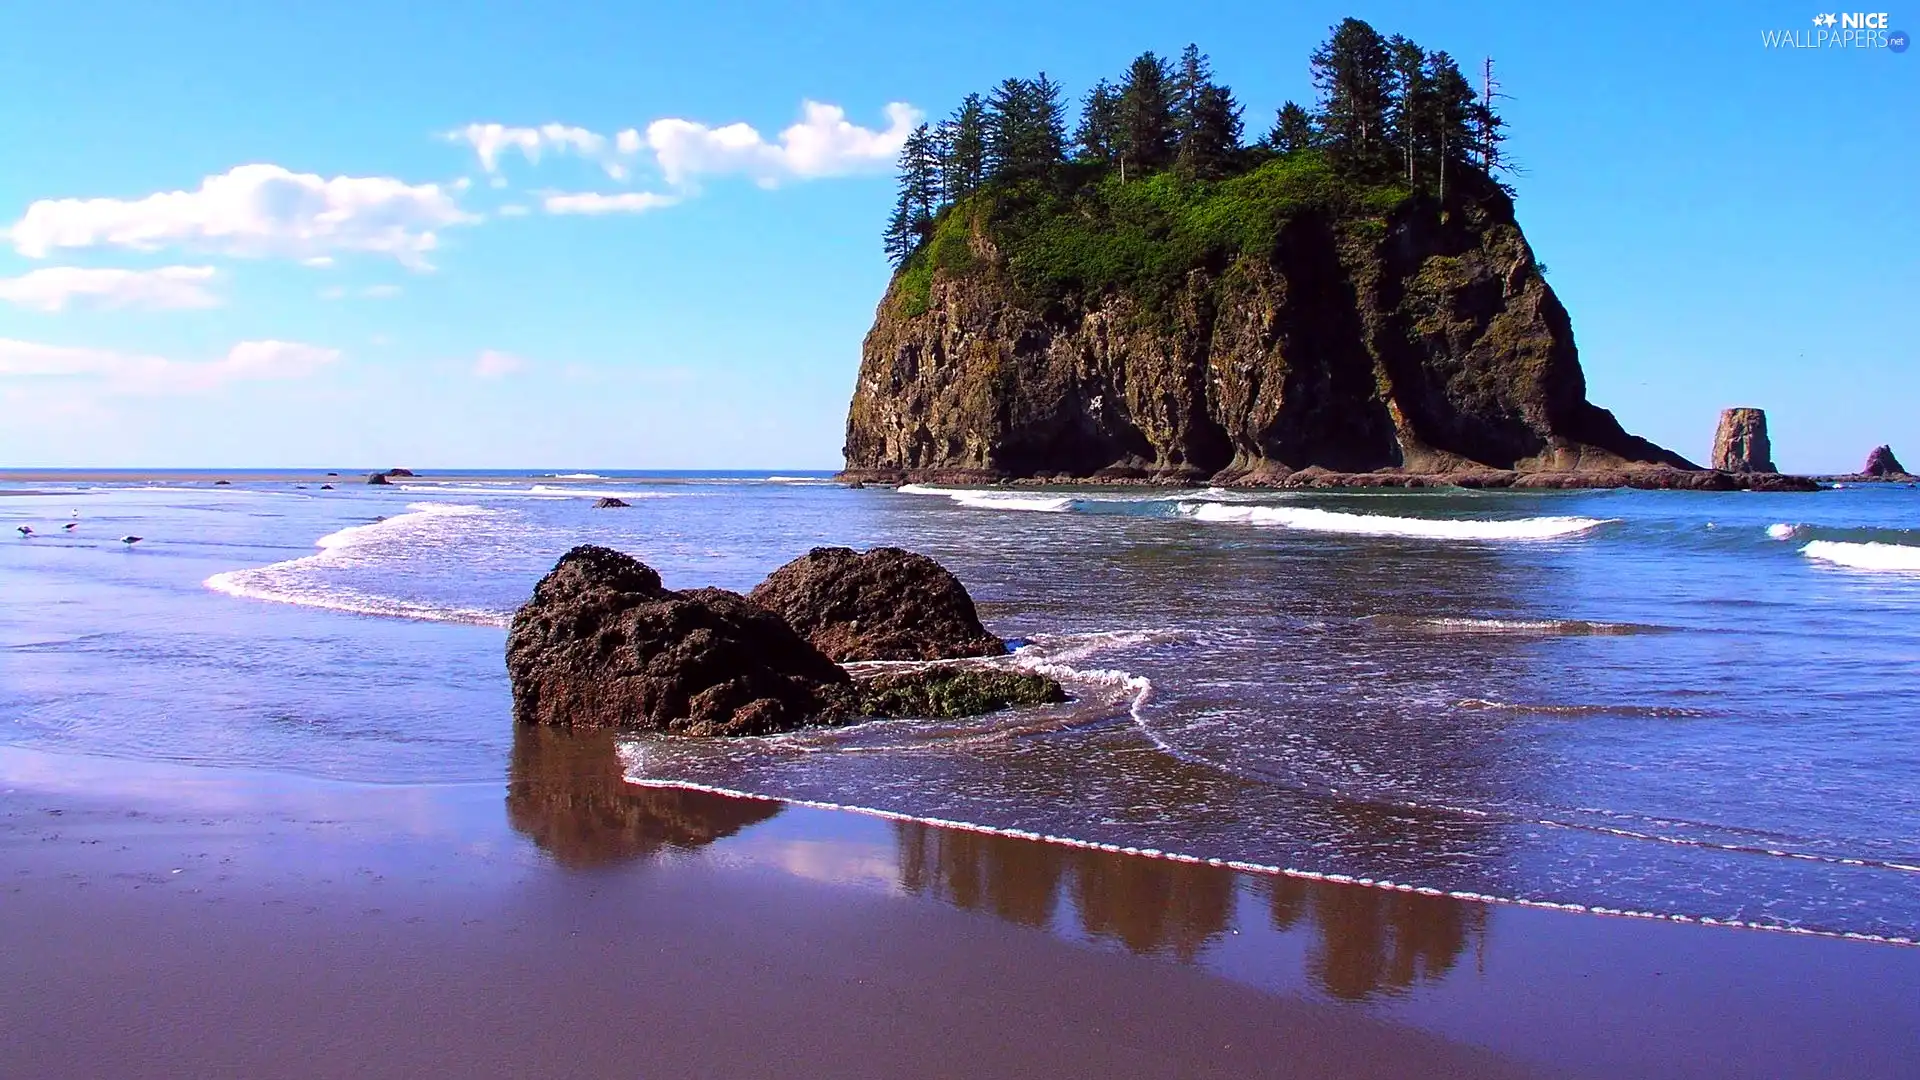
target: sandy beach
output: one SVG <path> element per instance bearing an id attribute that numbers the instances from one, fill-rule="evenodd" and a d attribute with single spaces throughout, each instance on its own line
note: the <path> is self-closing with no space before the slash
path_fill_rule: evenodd
<path id="1" fill-rule="evenodd" d="M 7 864 L 0 1020 L 12 1076 L 265 1076 L 1414 1076 L 1907 1076 L 1920 991 L 1920 953 L 1892 946 L 1514 909 L 1224 871 L 690 793 L 643 789 L 621 782 L 609 742 L 523 731 L 505 784 L 353 786 L 278 775 L 0 749 L 0 844 Z M 1071 901 L 1046 901 L 1065 878 Z"/>

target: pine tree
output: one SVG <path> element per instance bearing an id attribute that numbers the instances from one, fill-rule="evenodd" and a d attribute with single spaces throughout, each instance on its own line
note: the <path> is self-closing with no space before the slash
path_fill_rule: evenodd
<path id="1" fill-rule="evenodd" d="M 1349 17 L 1332 30 L 1331 36 L 1310 58 L 1314 82 L 1322 94 L 1317 125 L 1325 143 L 1346 165 L 1366 169 L 1378 164 L 1383 154 L 1391 66 L 1385 41 L 1368 23 Z"/>
<path id="2" fill-rule="evenodd" d="M 1474 127 L 1476 103 L 1474 91 L 1451 57 L 1446 52 L 1437 52 L 1428 56 L 1426 76 L 1429 88 L 1429 106 L 1439 198 L 1445 201 L 1450 177 L 1458 177 L 1460 169 L 1471 162 L 1470 156 L 1476 144 Z"/>
<path id="3" fill-rule="evenodd" d="M 1294 102 L 1288 101 L 1277 112 L 1275 123 L 1265 138 L 1265 143 L 1278 152 L 1289 153 L 1310 148 L 1316 143 L 1312 119 L 1307 110 Z"/>
<path id="4" fill-rule="evenodd" d="M 1050 177 L 1066 158 L 1067 136 L 1067 117 L 1062 87 L 1043 71 L 1030 84 L 1032 116 L 1029 142 L 1023 149 L 1023 168 L 1029 176 Z"/>
<path id="5" fill-rule="evenodd" d="M 979 94 L 968 94 L 950 119 L 942 124 L 941 153 L 941 183 L 943 200 L 953 203 L 979 189 L 986 176 L 987 144 L 986 111 Z"/>
<path id="6" fill-rule="evenodd" d="M 1499 92 L 1499 85 L 1493 74 L 1494 61 L 1490 57 L 1484 60 L 1482 94 L 1472 111 L 1472 122 L 1477 134 L 1476 144 L 1480 155 L 1482 168 L 1490 177 L 1503 166 L 1503 159 L 1500 148 L 1506 139 L 1503 130 L 1505 122 L 1495 111 L 1493 104 L 1495 98 L 1507 96 Z"/>
<path id="7" fill-rule="evenodd" d="M 1391 79 L 1387 120 L 1388 131 L 1397 146 L 1405 181 L 1411 189 L 1418 180 L 1418 163 L 1428 156 L 1429 144 L 1435 134 L 1432 122 L 1433 106 L 1426 54 L 1419 45 L 1396 33 L 1387 43 Z"/>
<path id="8" fill-rule="evenodd" d="M 1171 76 L 1165 63 L 1152 52 L 1146 52 L 1132 62 L 1121 90 L 1119 151 L 1123 182 L 1130 168 L 1138 175 L 1171 163 L 1175 148 L 1175 120 L 1170 90 Z"/>
<path id="9" fill-rule="evenodd" d="M 1197 45 L 1190 43 L 1183 49 L 1179 62 L 1174 65 L 1168 84 L 1169 97 L 1176 131 L 1176 144 L 1184 144 L 1194 128 L 1194 121 L 1200 96 L 1212 84 L 1209 58 L 1198 50 Z"/>
<path id="10" fill-rule="evenodd" d="M 1015 178 L 1019 167 L 1020 148 L 1029 138 L 1028 131 L 1031 121 L 1031 86 L 1025 79 L 1007 78 L 990 95 L 986 104 L 986 128 L 987 138 L 986 172 L 989 179 L 999 183 Z"/>
<path id="11" fill-rule="evenodd" d="M 1080 124 L 1074 133 L 1074 142 L 1077 148 L 1076 156 L 1081 160 L 1101 164 L 1111 164 L 1117 160 L 1119 136 L 1119 98 L 1111 84 L 1104 77 L 1096 83 L 1084 100 Z"/>
<path id="12" fill-rule="evenodd" d="M 1179 164 L 1190 175 L 1205 178 L 1219 177 L 1229 171 L 1240 151 L 1243 128 L 1241 107 L 1234 101 L 1231 91 L 1223 86 L 1209 84 L 1203 87 L 1191 104 L 1185 133 L 1180 144 Z"/>
<path id="13" fill-rule="evenodd" d="M 898 159 L 899 173 L 899 192 L 895 208 L 883 237 L 883 245 L 890 259 L 897 264 L 905 259 L 931 234 L 934 218 L 940 207 L 941 185 L 941 158 L 929 126 L 921 123 L 906 139 Z"/>

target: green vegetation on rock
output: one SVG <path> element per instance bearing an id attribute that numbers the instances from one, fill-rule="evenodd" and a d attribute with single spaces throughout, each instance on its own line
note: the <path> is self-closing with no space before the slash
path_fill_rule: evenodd
<path id="1" fill-rule="evenodd" d="M 829 718 L 843 720 L 870 717 L 907 717 L 952 718 L 980 715 L 1011 707 L 1055 703 L 1067 700 L 1060 683 L 1043 675 L 961 666 L 938 666 L 915 670 L 893 671 L 857 678 L 844 693 L 836 708 L 829 710 Z"/>

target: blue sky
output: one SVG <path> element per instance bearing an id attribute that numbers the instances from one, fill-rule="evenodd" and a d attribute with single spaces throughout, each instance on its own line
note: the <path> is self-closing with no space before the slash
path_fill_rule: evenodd
<path id="1" fill-rule="evenodd" d="M 1703 459 L 1721 406 L 1765 406 L 1781 466 L 1806 471 L 1850 470 L 1880 441 L 1920 459 L 1914 335 L 1920 55 L 1882 50 L 1767 51 L 1762 30 L 1809 27 L 1820 9 L 1801 3 L 1691 5 L 1361 4 L 573 5 L 195 4 L 8 4 L 0 14 L 0 466 L 835 467 L 862 339 L 889 274 L 877 239 L 893 194 L 886 154 L 906 106 L 936 116 L 1005 76 L 1045 70 L 1076 95 L 1140 51 L 1200 43 L 1260 131 L 1283 99 L 1312 100 L 1305 58 L 1332 22 L 1350 13 L 1467 61 L 1494 55 L 1507 92 L 1522 224 L 1573 317 L 1592 398 L 1652 439 Z M 1894 11 L 1892 26 L 1920 25 L 1920 11 Z"/>

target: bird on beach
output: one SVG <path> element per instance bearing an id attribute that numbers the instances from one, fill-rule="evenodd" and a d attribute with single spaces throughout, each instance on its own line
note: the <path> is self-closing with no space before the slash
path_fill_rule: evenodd
<path id="1" fill-rule="evenodd" d="M 130 546 L 142 540 L 140 536 L 129 535 L 121 537 L 119 541 L 126 545 Z"/>
<path id="2" fill-rule="evenodd" d="M 24 537 L 29 537 L 34 535 L 34 530 L 28 525 L 22 525 L 17 527 L 17 531 Z"/>

